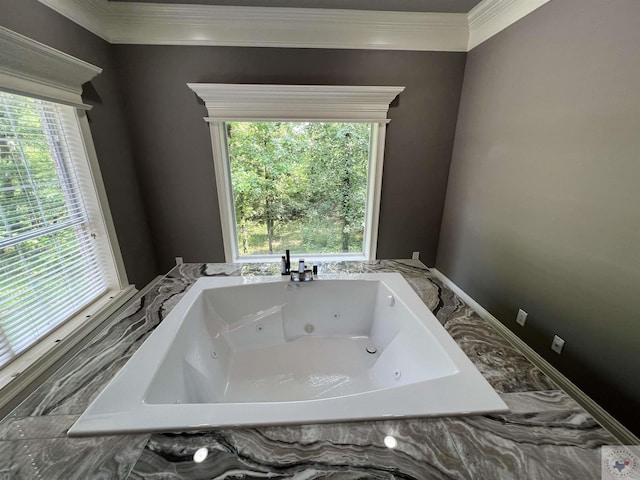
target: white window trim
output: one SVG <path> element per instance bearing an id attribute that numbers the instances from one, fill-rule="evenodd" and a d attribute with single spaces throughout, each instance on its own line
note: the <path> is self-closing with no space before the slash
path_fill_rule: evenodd
<path id="1" fill-rule="evenodd" d="M 84 104 L 81 97 L 82 91 L 82 84 L 87 82 L 103 71 L 101 68 L 88 63 L 17 33 L 5 27 L 0 27 L 0 87 L 5 91 L 73 106 L 80 109 L 91 109 L 89 105 Z"/>
<path id="2" fill-rule="evenodd" d="M 240 256 L 237 248 L 235 214 L 232 201 L 232 189 L 224 124 L 227 121 L 290 121 L 347 122 L 352 123 L 361 122 L 373 124 L 370 149 L 370 160 L 365 224 L 371 227 L 365 231 L 363 254 L 304 255 L 315 260 L 372 260 L 376 258 L 380 201 L 386 128 L 389 105 L 404 88 L 396 86 L 347 86 L 212 84 L 188 83 L 189 87 L 204 101 L 208 111 L 205 121 L 209 123 L 211 136 L 225 257 L 226 262 L 253 262 L 274 261 L 273 255 Z"/>
<path id="3" fill-rule="evenodd" d="M 80 312 L 59 326 L 22 354 L 0 369 L 0 410 L 9 405 L 34 381 L 133 296 L 137 289 L 129 284 L 118 242 L 86 114 L 91 107 L 82 102 L 82 84 L 89 81 L 103 70 L 102 69 L 0 26 L 0 90 L 63 104 L 75 107 L 77 121 L 94 187 L 101 223 L 106 231 L 100 233 L 106 236 L 109 249 L 114 262 L 115 287 L 97 299 Z"/>
<path id="4" fill-rule="evenodd" d="M 97 222 L 98 225 L 103 225 L 105 229 L 102 234 L 107 236 L 108 240 L 107 244 L 115 267 L 115 274 L 117 278 L 117 283 L 122 290 L 130 287 L 114 224 L 109 205 L 105 187 L 100 170 L 98 159 L 90 129 L 86 111 L 77 109 L 76 114 L 79 126 L 81 139 L 82 139 L 94 188 L 96 204 L 100 210 L 101 222 Z"/>

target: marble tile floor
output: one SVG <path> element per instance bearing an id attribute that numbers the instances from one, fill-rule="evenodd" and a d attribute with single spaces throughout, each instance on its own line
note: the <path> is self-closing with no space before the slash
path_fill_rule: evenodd
<path id="1" fill-rule="evenodd" d="M 159 323 L 198 277 L 213 275 L 278 275 L 279 264 L 185 264 L 176 267 L 143 298 L 135 302 L 0 423 L 0 479 L 292 479 L 300 480 L 321 479 L 471 479 L 475 480 L 540 479 L 600 479 L 600 446 L 619 443 L 548 378 L 519 353 L 416 260 L 383 260 L 371 262 L 344 262 L 320 264 L 320 273 L 399 271 L 403 275 L 512 410 L 508 414 L 461 417 L 423 418 L 329 424 L 216 429 L 212 431 L 73 438 L 65 437 L 69 427 Z M 193 463 L 193 454 L 204 446 L 210 452 L 203 463 Z M 397 439 L 396 449 L 386 448 L 384 438 L 391 435 Z"/>

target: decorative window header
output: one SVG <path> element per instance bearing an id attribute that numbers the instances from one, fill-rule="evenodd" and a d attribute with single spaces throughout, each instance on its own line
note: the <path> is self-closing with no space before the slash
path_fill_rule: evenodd
<path id="1" fill-rule="evenodd" d="M 226 121 L 258 121 L 262 120 L 351 122 L 388 123 L 387 113 L 390 104 L 405 87 L 395 86 L 341 86 L 222 84 L 191 83 L 187 85 L 205 102 L 209 116 L 205 120 L 209 122 Z"/>
<path id="2" fill-rule="evenodd" d="M 406 88 L 401 86 L 364 86 L 212 84 L 188 83 L 189 87 L 205 102 L 209 116 L 205 120 L 209 123 L 222 230 L 226 262 L 241 261 L 243 257 L 239 255 L 236 218 L 229 152 L 227 122 L 290 122 L 363 123 L 370 124 L 366 202 L 365 208 L 365 230 L 363 234 L 363 249 L 350 259 L 376 259 L 379 212 L 386 127 L 389 104 Z M 318 259 L 322 255 L 317 252 L 313 256 Z M 342 259 L 348 258 L 342 254 L 336 254 Z M 250 260 L 255 261 L 257 257 L 253 255 Z"/>
<path id="3" fill-rule="evenodd" d="M 0 90 L 65 104 L 84 109 L 92 108 L 83 103 L 81 98 L 82 84 L 89 81 L 103 71 L 100 68 L 24 36 L 4 27 L 0 27 Z"/>

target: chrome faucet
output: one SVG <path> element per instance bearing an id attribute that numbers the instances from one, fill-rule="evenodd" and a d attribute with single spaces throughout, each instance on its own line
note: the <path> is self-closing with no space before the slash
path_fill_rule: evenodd
<path id="1" fill-rule="evenodd" d="M 309 269 L 305 269 L 303 272 L 297 271 L 290 271 L 290 277 L 291 281 L 296 282 L 308 282 L 314 280 L 314 276 L 313 271 Z"/>
<path id="2" fill-rule="evenodd" d="M 297 271 L 293 271 L 291 267 L 290 250 L 287 249 L 284 256 L 282 256 L 282 260 L 281 271 L 282 275 L 289 275 L 291 281 L 298 282 L 306 282 L 314 280 L 314 276 L 317 275 L 317 266 L 313 265 L 311 269 L 307 269 L 303 259 L 300 259 L 298 269 Z"/>

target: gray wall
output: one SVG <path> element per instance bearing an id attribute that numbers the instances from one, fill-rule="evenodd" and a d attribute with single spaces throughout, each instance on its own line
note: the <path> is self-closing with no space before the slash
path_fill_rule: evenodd
<path id="1" fill-rule="evenodd" d="M 109 44 L 35 0 L 0 0 L 0 21 L 1 25 L 69 54 L 103 68 L 103 72 L 84 88 L 84 100 L 93 105 L 93 109 L 89 112 L 90 125 L 121 250 L 130 282 L 142 287 L 158 273 L 151 239 L 138 186 L 126 125 L 126 119 L 112 55 L 112 48 Z"/>
<path id="2" fill-rule="evenodd" d="M 640 298 L 640 118 L 639 1 L 619 0 L 613 3 L 599 0 L 555 0 L 471 51 L 468 55 L 444 215 L 436 266 L 625 424 L 640 434 L 640 417 L 636 414 L 640 403 L 640 316 L 637 303 Z M 565 352 L 560 357 L 549 350 L 554 332 L 566 339 Z M 518 307 L 530 313 L 526 328 L 520 328 L 514 321 Z"/>
<path id="3" fill-rule="evenodd" d="M 465 53 L 362 51 L 342 50 L 154 46 L 116 45 L 115 49 L 118 63 L 139 171 L 145 173 L 140 178 L 161 270 L 166 270 L 173 264 L 175 256 L 182 256 L 187 261 L 224 261 L 224 257 L 209 130 L 203 119 L 207 110 L 186 84 L 190 82 L 308 84 L 402 85 L 407 87 L 389 113 L 391 120 L 387 132 L 378 247 L 378 258 L 408 258 L 416 249 L 425 263 L 434 264 L 465 59 Z"/>

